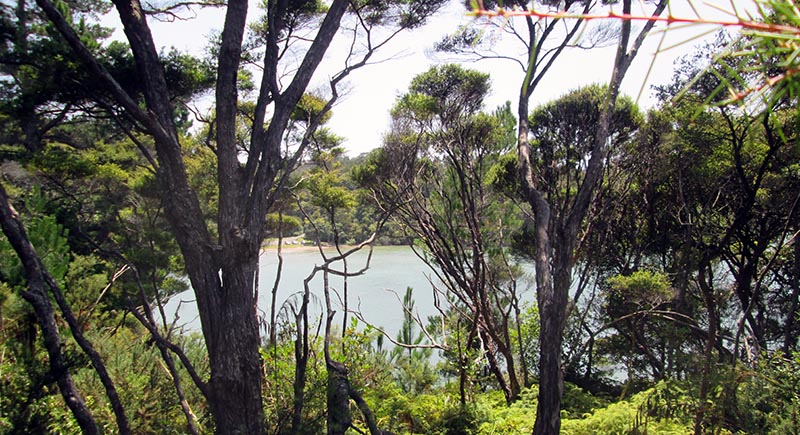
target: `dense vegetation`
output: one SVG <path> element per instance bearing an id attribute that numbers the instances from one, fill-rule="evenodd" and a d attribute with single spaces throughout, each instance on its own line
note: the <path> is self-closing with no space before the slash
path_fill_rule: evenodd
<path id="1" fill-rule="evenodd" d="M 677 63 L 673 82 L 658 87 L 659 105 L 644 111 L 618 89 L 641 41 L 627 20 L 604 43 L 619 44 L 611 82 L 566 91 L 556 100 L 529 109 L 528 98 L 559 53 L 575 43 L 582 20 L 555 18 L 480 23 L 444 39 L 436 49 L 488 58 L 509 35 L 525 48 L 519 106 L 487 107 L 491 76 L 456 64 L 437 65 L 417 76 L 391 109 L 391 128 L 374 152 L 347 157 L 338 133 L 326 127 L 342 81 L 399 32 L 413 31 L 442 7 L 463 7 L 447 1 L 265 1 L 262 19 L 247 26 L 247 2 L 228 0 L 225 27 L 204 58 L 154 47 L 146 16 L 167 20 L 186 13 L 184 4 L 154 6 L 114 0 L 129 39 L 106 43 L 110 31 L 96 23 L 113 6 L 101 1 L 21 1 L 0 4 L 0 221 L 5 237 L 0 238 L 0 433 L 241 434 L 685 434 L 800 434 L 800 146 L 797 139 L 797 10 L 784 1 L 761 4 L 765 23 L 786 26 L 781 33 L 722 35 Z M 385 335 L 364 324 L 348 300 L 347 278 L 371 272 L 353 268 L 349 255 L 382 244 L 408 244 L 432 270 L 431 288 L 407 289 L 401 330 Z M 255 285 L 261 248 L 290 236 L 322 248 L 300 292 L 284 301 Z M 340 72 L 330 76 L 327 90 L 310 91 L 309 82 L 339 27 L 354 39 Z M 163 308 L 169 297 L 190 288 L 195 292 L 203 330 L 181 334 Z M 414 294 L 434 291 L 438 316 L 416 317 Z M 523 275 L 535 267 L 536 304 L 521 298 Z M 213 92 L 216 98 L 209 113 L 198 113 L 191 103 Z M 575 0 L 564 6 L 583 13 L 607 6 Z M 258 290 L 273 295 L 270 307 L 255 307 Z M 661 0 L 649 11 L 658 16 L 667 4 Z M 644 39 L 654 21 L 636 31 Z"/>

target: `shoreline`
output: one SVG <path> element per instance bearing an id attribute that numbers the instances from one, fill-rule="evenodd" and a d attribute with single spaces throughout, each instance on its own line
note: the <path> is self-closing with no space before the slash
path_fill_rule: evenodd
<path id="1" fill-rule="evenodd" d="M 302 234 L 301 236 L 287 237 L 283 238 L 281 246 L 282 250 L 302 251 L 315 250 L 315 251 L 321 248 L 318 245 L 311 243 L 311 241 L 304 238 Z M 275 251 L 278 247 L 278 238 L 268 238 L 262 243 L 261 252 Z M 357 245 L 342 244 L 340 246 L 343 252 L 349 250 L 357 246 Z M 373 244 L 372 247 L 394 247 L 409 246 L 407 245 L 391 245 Z M 335 249 L 334 244 L 323 244 L 321 249 L 325 250 Z M 363 247 L 367 249 L 368 245 Z"/>

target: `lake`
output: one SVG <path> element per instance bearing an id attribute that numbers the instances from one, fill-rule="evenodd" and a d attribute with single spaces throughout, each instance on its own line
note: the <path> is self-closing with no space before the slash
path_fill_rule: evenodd
<path id="1" fill-rule="evenodd" d="M 363 275 L 348 278 L 348 305 L 350 310 L 360 309 L 366 322 L 381 328 L 394 337 L 402 326 L 403 318 L 402 298 L 408 286 L 414 289 L 415 310 L 421 319 L 426 320 L 428 316 L 439 314 L 434 305 L 431 281 L 439 283 L 428 266 L 407 246 L 380 246 L 374 248 L 370 267 Z M 278 307 L 302 294 L 304 280 L 313 270 L 314 266 L 324 263 L 317 249 L 306 247 L 288 247 L 283 249 L 284 265 L 277 296 Z M 275 248 L 269 248 L 262 252 L 260 259 L 258 305 L 261 317 L 269 319 L 271 294 L 277 270 L 278 261 Z M 178 307 L 179 324 L 184 330 L 199 331 L 199 320 L 192 290 L 173 296 L 164 308 L 168 315 L 173 315 Z M 322 290 L 323 273 L 319 272 L 311 282 L 312 298 L 317 300 L 311 302 L 312 313 L 319 316 L 324 306 L 324 296 Z M 359 271 L 365 266 L 368 250 L 364 249 L 348 258 L 348 272 Z M 337 313 L 333 324 L 341 325 L 342 302 L 332 294 L 332 304 Z M 330 284 L 340 295 L 343 287 L 343 278 L 329 275 Z M 524 282 L 519 284 L 524 291 L 520 299 L 532 300 L 531 283 Z M 333 265 L 333 269 L 342 270 L 341 262 Z M 334 255 L 335 251 L 326 249 L 326 255 Z"/>

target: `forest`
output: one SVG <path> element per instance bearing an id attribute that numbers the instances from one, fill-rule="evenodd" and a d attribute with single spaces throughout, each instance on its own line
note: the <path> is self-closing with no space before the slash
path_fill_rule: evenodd
<path id="1" fill-rule="evenodd" d="M 0 5 L 0 427 L 0 434 L 441 435 L 535 434 L 680 435 L 800 434 L 800 146 L 798 139 L 800 73 L 800 10 L 792 0 L 761 0 L 729 3 L 733 18 L 675 17 L 668 1 L 266 0 L 259 1 L 5 0 Z M 369 153 L 348 156 L 344 133 L 328 126 L 354 71 L 367 71 L 398 35 L 413 34 L 445 9 L 472 16 L 469 26 L 444 30 L 433 50 L 457 59 L 512 63 L 524 73 L 519 83 L 497 82 L 467 62 L 438 63 L 417 75 L 392 103 L 389 129 Z M 402 327 L 395 332 L 376 329 L 348 294 L 348 279 L 369 275 L 374 247 L 407 245 L 430 270 L 430 288 L 408 288 L 402 297 Z M 671 81 L 653 87 L 658 104 L 642 108 L 621 87 L 643 44 L 675 25 L 710 25 L 714 33 L 675 63 Z M 569 89 L 548 103 L 533 103 L 532 95 L 564 52 L 613 47 L 610 81 Z M 189 19 L 203 7 L 222 11 L 219 29 L 200 55 L 157 46 L 150 25 Z M 320 256 L 291 298 L 277 298 L 285 250 L 314 249 Z M 170 298 L 191 289 L 201 324 L 196 332 L 182 332 L 165 306 Z M 266 250 L 278 258 L 275 283 L 259 287 L 259 261 Z M 419 317 L 415 295 L 431 291 L 437 315 Z M 498 87 L 512 88 L 519 99 L 494 107 L 486 102 Z M 121 39 L 102 20 L 108 13 L 120 17 Z M 345 40 L 345 52 L 330 50 L 333 40 Z M 281 243 L 290 238 L 308 245 L 299 249 Z M 270 306 L 258 306 L 259 294 L 269 296 Z M 366 251 L 366 265 L 351 260 Z"/>

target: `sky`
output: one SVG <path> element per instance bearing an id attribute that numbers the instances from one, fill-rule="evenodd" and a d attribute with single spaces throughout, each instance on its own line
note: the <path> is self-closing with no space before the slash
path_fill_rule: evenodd
<path id="1" fill-rule="evenodd" d="M 385 47 L 377 57 L 380 61 L 354 72 L 345 83 L 346 91 L 333 110 L 333 115 L 327 126 L 336 134 L 345 138 L 343 145 L 352 157 L 380 146 L 382 138 L 389 128 L 389 112 L 397 97 L 405 91 L 413 78 L 435 64 L 455 61 L 454 57 L 431 52 L 434 43 L 443 37 L 476 22 L 456 3 L 431 19 L 425 27 L 402 34 Z M 622 92 L 637 100 L 641 107 L 651 107 L 655 103 L 649 86 L 670 82 L 675 59 L 692 51 L 704 39 L 712 38 L 717 26 L 670 27 L 667 32 L 664 25 L 659 25 L 656 32 L 648 39 L 631 67 L 622 86 Z M 550 101 L 571 90 L 592 83 L 607 83 L 610 77 L 615 47 L 584 50 L 575 49 L 564 52 L 533 94 L 530 107 Z M 150 22 L 157 47 L 173 47 L 195 53 L 201 53 L 213 31 L 221 28 L 225 12 L 217 8 L 184 15 L 192 19 L 168 23 Z M 517 64 L 511 61 L 486 60 L 478 62 L 465 63 L 464 67 L 476 69 L 491 74 L 492 92 L 486 102 L 486 109 L 491 110 L 509 100 L 515 108 L 523 72 Z M 752 6 L 752 0 L 696 2 L 687 0 L 672 0 L 671 14 L 676 17 L 694 17 L 698 14 L 704 18 L 730 20 L 732 11 Z M 339 69 L 346 45 L 345 35 L 338 35 L 310 87 L 324 86 L 327 78 Z M 509 47 L 511 56 L 517 56 L 509 41 L 498 39 L 496 44 Z M 251 6 L 249 15 L 255 19 L 259 11 Z M 115 25 L 113 17 L 109 17 L 106 25 Z"/>

